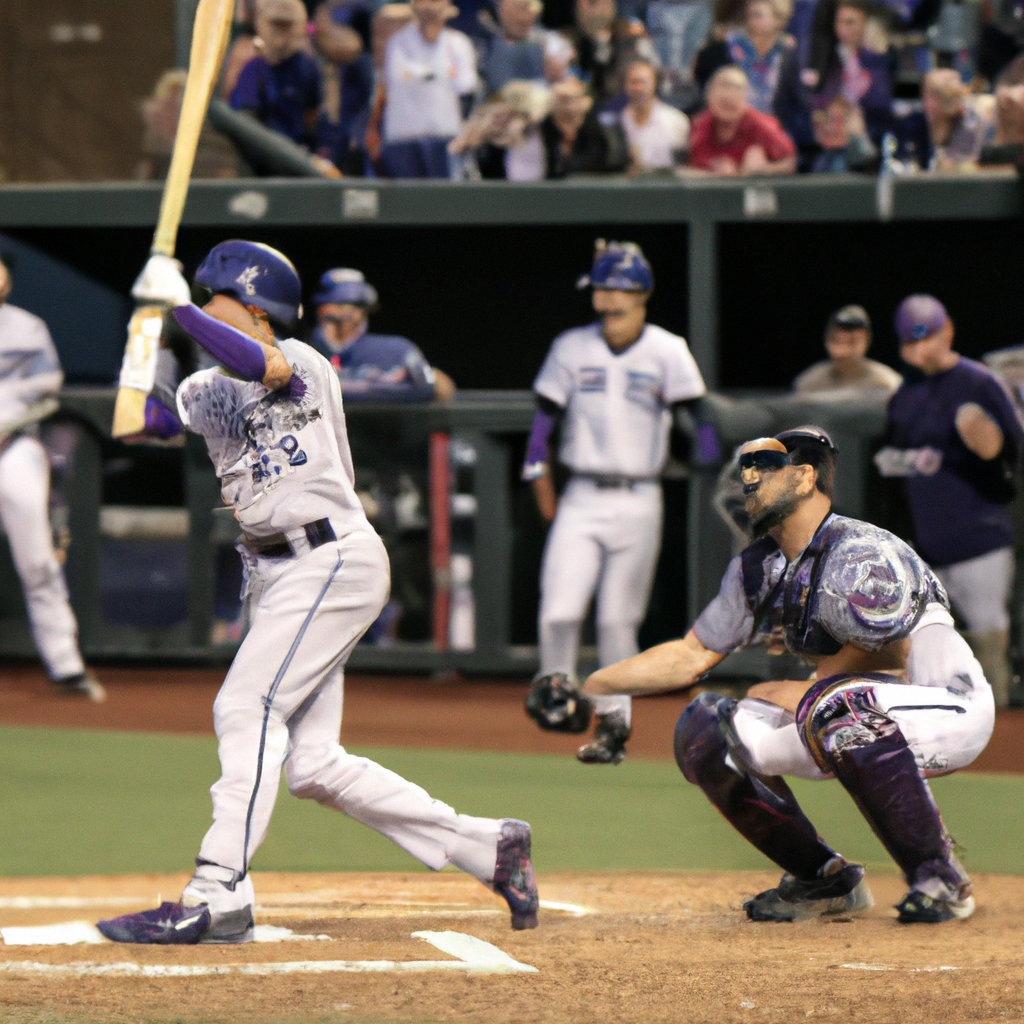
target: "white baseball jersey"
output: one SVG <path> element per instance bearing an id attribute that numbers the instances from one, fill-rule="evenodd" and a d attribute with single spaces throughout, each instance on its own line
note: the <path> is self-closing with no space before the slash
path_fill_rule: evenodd
<path id="1" fill-rule="evenodd" d="M 30 406 L 44 398 L 56 397 L 62 385 L 63 377 L 57 354 L 45 322 L 38 317 L 20 308 L 6 304 L 0 307 L 0 432 L 7 425 L 17 422 L 25 416 Z"/>
<path id="2" fill-rule="evenodd" d="M 558 335 L 534 383 L 535 392 L 565 409 L 559 457 L 574 473 L 653 478 L 661 473 L 667 454 L 671 417 L 667 407 L 674 403 L 706 394 L 704 381 L 684 339 L 648 323 L 637 341 L 622 352 L 613 350 L 601 335 L 599 322 Z"/>
<path id="3" fill-rule="evenodd" d="M 338 537 L 369 525 L 354 489 L 354 475 L 342 403 L 342 394 L 337 374 L 321 355 L 300 340 L 283 340 L 277 344 L 294 371 L 291 384 L 272 392 L 260 383 L 239 380 L 216 368 L 199 371 L 185 379 L 177 390 L 177 404 L 183 425 L 205 437 L 226 504 L 234 505 L 236 517 L 246 532 L 257 537 L 296 529 L 323 518 L 329 518 Z"/>

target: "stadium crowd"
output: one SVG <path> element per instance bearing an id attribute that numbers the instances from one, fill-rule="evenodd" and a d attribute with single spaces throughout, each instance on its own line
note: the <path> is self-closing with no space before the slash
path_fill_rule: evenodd
<path id="1" fill-rule="evenodd" d="M 1019 164 L 1024 136 L 1024 7 L 1014 0 L 957 3 L 952 0 L 576 0 L 568 25 L 555 8 L 545 24 L 543 0 L 409 0 L 247 0 L 238 4 L 235 36 L 221 81 L 222 98 L 348 176 L 532 180 L 584 173 L 714 175 L 877 171 L 882 164 L 899 173 L 955 171 Z"/>

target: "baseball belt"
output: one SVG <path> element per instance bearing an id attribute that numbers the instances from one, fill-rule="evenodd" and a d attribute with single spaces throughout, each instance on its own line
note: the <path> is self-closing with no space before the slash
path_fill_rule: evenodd
<path id="1" fill-rule="evenodd" d="M 243 534 L 243 543 L 250 552 L 265 557 L 298 557 L 325 544 L 337 539 L 329 519 L 324 518 L 307 524 L 287 533 L 278 533 L 263 537 L 255 537 Z"/>
<path id="2" fill-rule="evenodd" d="M 631 489 L 639 485 L 656 481 L 658 477 L 632 477 L 624 475 L 607 474 L 574 473 L 573 476 L 590 482 L 600 489 Z"/>

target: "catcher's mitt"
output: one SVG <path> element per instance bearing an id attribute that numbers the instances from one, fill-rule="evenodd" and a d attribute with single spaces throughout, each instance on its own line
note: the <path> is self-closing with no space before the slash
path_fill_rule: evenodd
<path id="1" fill-rule="evenodd" d="M 592 712 L 591 700 L 580 694 L 577 681 L 562 673 L 554 673 L 535 680 L 527 696 L 525 705 L 527 714 L 546 730 L 576 734 L 585 732 L 590 724 Z"/>

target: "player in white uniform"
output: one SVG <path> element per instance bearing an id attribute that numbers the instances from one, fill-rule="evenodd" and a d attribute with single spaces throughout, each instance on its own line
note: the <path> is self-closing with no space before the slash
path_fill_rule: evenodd
<path id="1" fill-rule="evenodd" d="M 437 871 L 451 862 L 481 880 L 509 902 L 514 929 L 536 927 L 538 902 L 530 858 L 530 828 L 524 822 L 463 816 L 413 784 L 369 760 L 349 754 L 339 745 L 345 660 L 388 598 L 389 570 L 383 543 L 368 523 L 355 492 L 339 379 L 329 363 L 302 341 L 275 339 L 270 318 L 283 325 L 296 320 L 302 287 L 293 267 L 280 253 L 255 243 L 234 241 L 214 247 L 195 277 L 215 294 L 202 310 L 192 304 L 173 310 L 180 325 L 221 364 L 186 377 L 178 389 L 178 411 L 185 426 L 205 437 L 227 502 L 232 505 L 243 532 L 240 544 L 248 576 L 246 603 L 248 631 L 214 705 L 222 777 L 212 788 L 213 822 L 202 843 L 195 873 L 178 903 L 100 923 L 100 930 L 115 941 L 157 943 L 242 942 L 252 937 L 254 892 L 249 870 L 251 858 L 265 837 L 284 766 L 291 793 L 339 809 L 384 835 Z"/>
<path id="2" fill-rule="evenodd" d="M 39 439 L 38 422 L 56 411 L 63 376 L 54 346 L 44 320 L 6 302 L 12 285 L 8 269 L 0 262 L 0 517 L 23 588 L 34 641 L 50 678 L 61 692 L 81 695 L 96 701 L 105 700 L 105 689 L 86 671 L 78 645 L 78 630 L 61 567 L 64 551 L 56 551 L 49 518 L 50 469 L 46 450 Z"/>
<path id="3" fill-rule="evenodd" d="M 547 539 L 541 573 L 541 603 L 539 621 L 540 675 L 575 674 L 582 621 L 595 594 L 599 664 L 611 665 L 638 653 L 637 630 L 645 613 L 660 545 L 662 500 L 659 478 L 667 456 L 673 406 L 705 395 L 705 384 L 684 339 L 646 322 L 646 305 L 654 285 L 651 267 L 636 244 L 599 242 L 591 274 L 580 281 L 580 287 L 592 286 L 597 323 L 568 331 L 556 338 L 533 386 L 539 398 L 522 478 L 533 481 L 542 514 L 553 524 Z M 597 721 L 594 739 L 576 755 L 585 763 L 620 763 L 631 728 L 631 698 L 609 695 L 594 702 Z M 560 459 L 573 473 L 564 494 L 556 501 L 549 468 L 548 437 L 561 422 Z"/>

